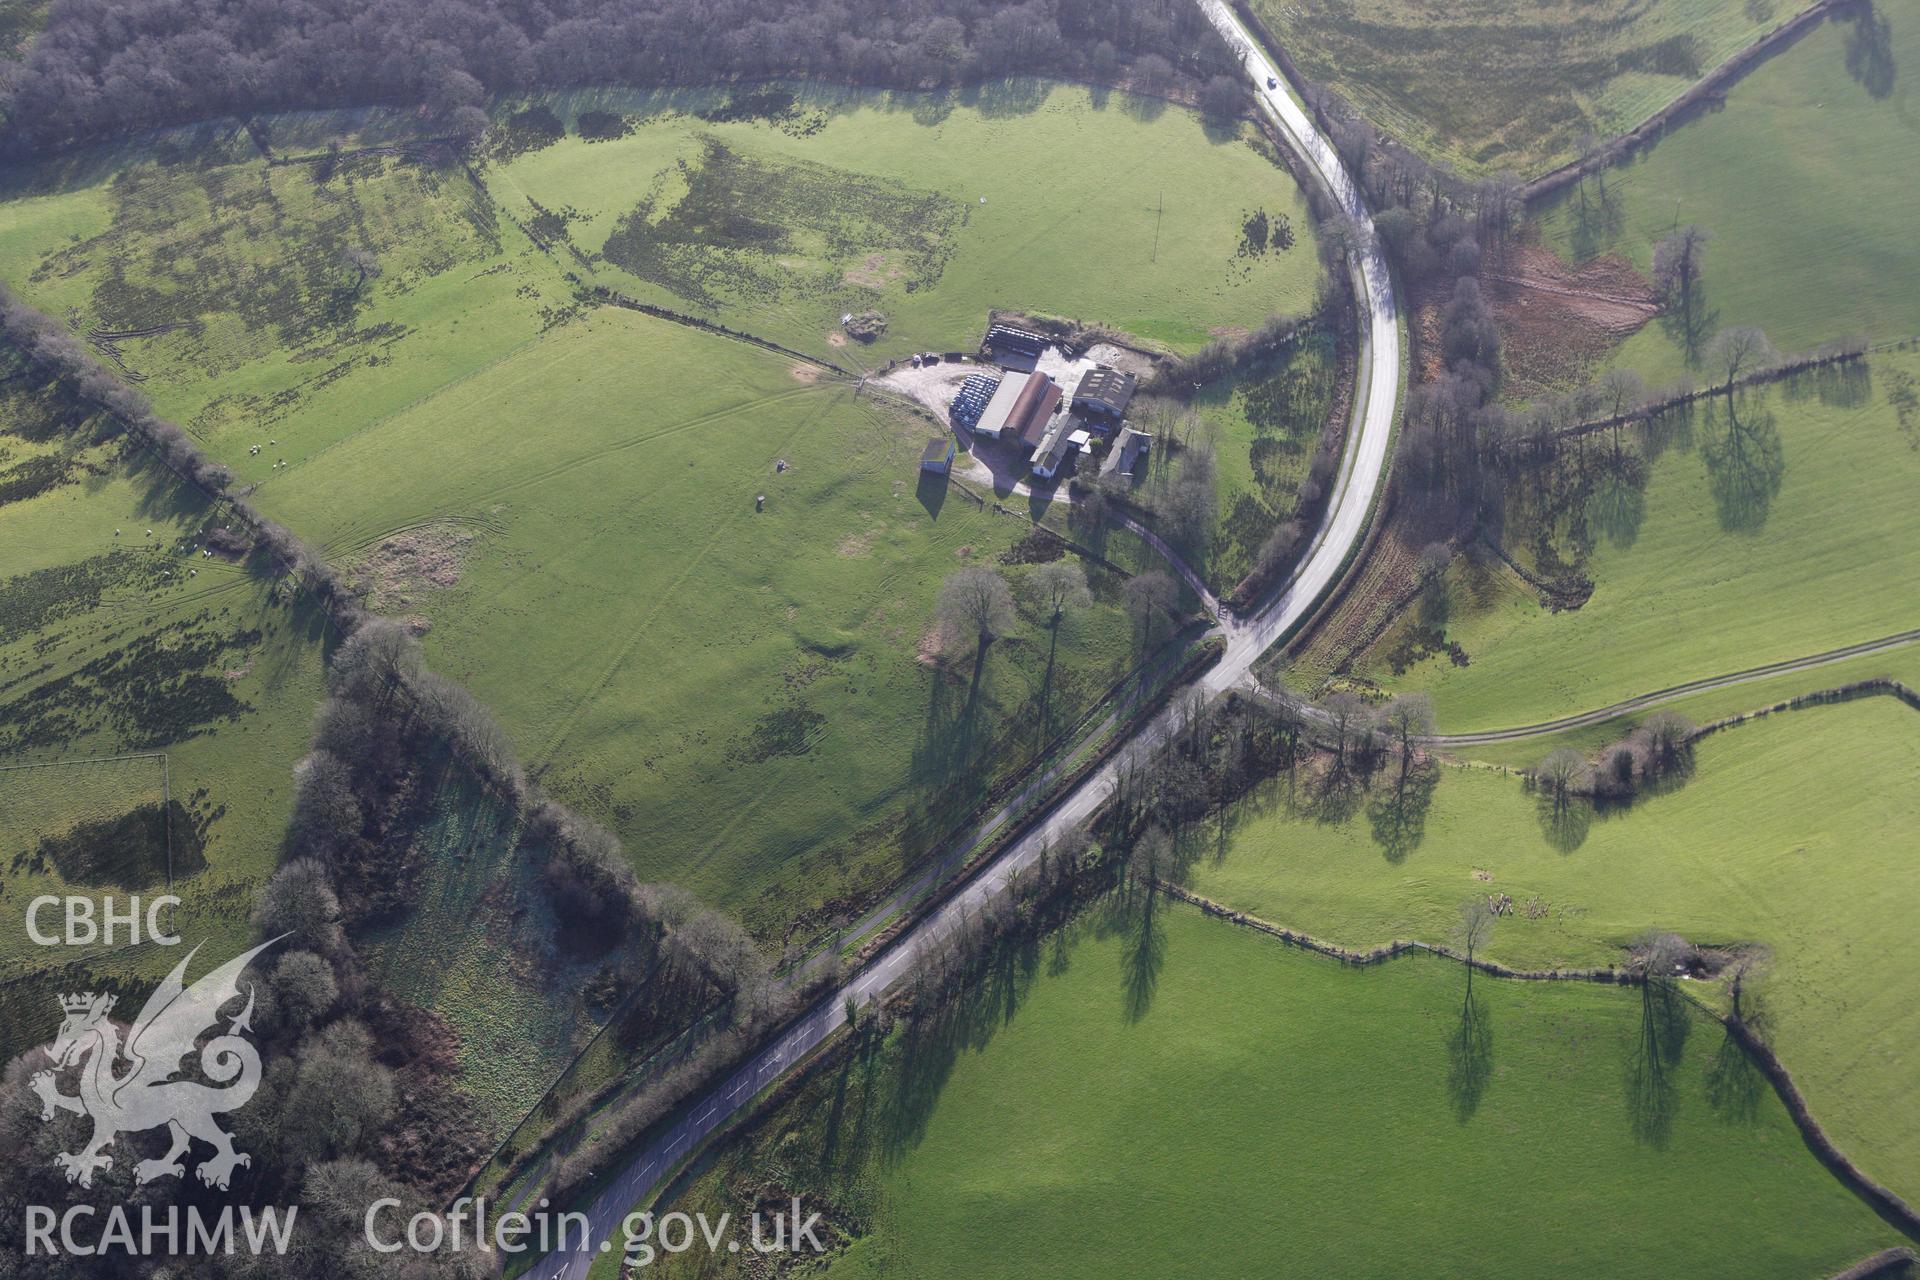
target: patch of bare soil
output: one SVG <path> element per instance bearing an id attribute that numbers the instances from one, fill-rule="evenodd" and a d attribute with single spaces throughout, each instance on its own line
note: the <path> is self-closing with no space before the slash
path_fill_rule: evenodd
<path id="1" fill-rule="evenodd" d="M 947 624 L 943 621 L 936 621 L 922 635 L 917 645 L 916 660 L 920 665 L 931 667 L 939 666 L 943 654 L 949 645 L 951 638 Z"/>
<path id="2" fill-rule="evenodd" d="M 882 523 L 857 533 L 851 533 L 842 538 L 837 546 L 837 552 L 840 556 L 856 558 L 864 556 L 869 553 L 876 538 L 885 527 Z"/>
<path id="3" fill-rule="evenodd" d="M 430 593 L 457 585 L 464 563 L 477 536 L 474 530 L 454 521 L 436 521 L 388 536 L 367 550 L 352 568 L 352 574 L 365 591 L 368 604 L 378 612 L 393 611 L 411 606 Z"/>
<path id="4" fill-rule="evenodd" d="M 1524 395 L 1585 381 L 1595 364 L 1660 311 L 1652 284 L 1620 254 L 1607 254 L 1575 266 L 1538 243 L 1521 243 L 1483 265 L 1480 278 L 1483 291 L 1499 323 L 1510 392 Z"/>
<path id="5" fill-rule="evenodd" d="M 904 275 L 904 267 L 885 251 L 877 251 L 867 255 L 859 265 L 848 269 L 843 275 L 847 283 L 878 290 Z"/>
<path id="6" fill-rule="evenodd" d="M 847 345 L 848 339 L 845 333 L 840 330 L 836 329 L 827 333 L 826 340 L 830 346 L 841 348 Z"/>
<path id="7" fill-rule="evenodd" d="M 796 381 L 806 384 L 816 383 L 820 375 L 820 370 L 813 366 L 802 363 L 796 363 L 790 369 L 790 374 Z"/>

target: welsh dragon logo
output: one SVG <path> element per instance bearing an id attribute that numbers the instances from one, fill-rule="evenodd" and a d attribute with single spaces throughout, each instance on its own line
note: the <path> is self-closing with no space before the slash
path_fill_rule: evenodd
<path id="1" fill-rule="evenodd" d="M 161 982 L 128 1030 L 125 1046 L 109 1016 L 116 998 L 89 993 L 61 997 L 65 1021 L 47 1052 L 57 1066 L 35 1074 L 29 1083 L 42 1100 L 42 1121 L 63 1110 L 92 1118 L 94 1134 L 78 1153 L 59 1153 L 54 1160 L 70 1181 L 89 1188 L 95 1171 L 112 1167 L 112 1157 L 104 1153 L 119 1134 L 167 1127 L 172 1144 L 165 1156 L 136 1163 L 135 1180 L 143 1184 L 163 1176 L 183 1176 L 191 1138 L 213 1146 L 216 1154 L 197 1165 L 197 1176 L 207 1185 L 226 1190 L 235 1169 L 252 1163 L 213 1118 L 242 1108 L 256 1092 L 263 1072 L 257 1050 L 241 1033 L 249 1032 L 255 997 L 249 985 L 245 1007 L 229 1017 L 227 1028 L 198 1049 L 201 1074 L 214 1085 L 174 1079 L 204 1033 L 216 1027 L 223 1007 L 240 996 L 239 976 L 276 938 L 239 956 L 186 987 L 182 980 L 198 946 Z M 79 1067 L 79 1093 L 71 1095 L 58 1092 L 58 1072 Z"/>

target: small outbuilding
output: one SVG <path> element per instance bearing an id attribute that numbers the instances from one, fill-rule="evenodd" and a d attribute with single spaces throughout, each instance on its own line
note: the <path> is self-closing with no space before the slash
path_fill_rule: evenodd
<path id="1" fill-rule="evenodd" d="M 936 436 L 929 439 L 921 455 L 920 464 L 921 471 L 941 475 L 949 474 L 957 452 L 955 442 L 951 436 Z"/>

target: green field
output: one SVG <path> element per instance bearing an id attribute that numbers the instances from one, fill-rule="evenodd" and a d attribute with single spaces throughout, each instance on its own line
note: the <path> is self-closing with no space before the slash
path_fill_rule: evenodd
<path id="1" fill-rule="evenodd" d="M 1598 814 L 1582 804 L 1557 817 L 1503 772 L 1448 767 L 1414 789 L 1403 811 L 1393 805 L 1392 769 L 1367 796 L 1329 797 L 1308 786 L 1243 824 L 1223 859 L 1199 858 L 1188 875 L 1194 890 L 1276 922 L 1356 948 L 1405 937 L 1444 942 L 1462 899 L 1477 893 L 1508 893 L 1520 911 L 1500 922 L 1487 953 L 1520 967 L 1619 963 L 1624 945 L 1645 928 L 1669 928 L 1701 944 L 1760 942 L 1773 951 L 1764 994 L 1772 1042 L 1841 1148 L 1902 1195 L 1920 1194 L 1920 1127 L 1905 1104 L 1920 1028 L 1908 995 L 1920 981 L 1920 964 L 1904 941 L 1920 879 L 1909 853 L 1920 801 L 1909 784 L 1920 764 L 1920 716 L 1888 696 L 1771 717 L 1714 735 L 1697 746 L 1692 777 L 1678 790 Z"/>
<path id="2" fill-rule="evenodd" d="M 1579 566 L 1596 584 L 1584 606 L 1556 613 L 1496 559 L 1457 559 L 1449 577 L 1451 608 L 1445 635 L 1465 650 L 1468 666 L 1440 654 L 1395 674 L 1384 660 L 1400 642 L 1394 629 L 1371 652 L 1366 673 L 1390 689 L 1430 689 L 1443 733 L 1538 723 L 1687 681 L 1805 655 L 1910 629 L 1915 623 L 1909 597 L 1891 586 L 1920 575 L 1920 552 L 1904 533 L 1920 466 L 1910 406 L 1903 427 L 1901 403 L 1920 372 L 1920 356 L 1894 353 L 1873 358 L 1865 373 L 1819 391 L 1780 386 L 1741 396 L 1730 420 L 1724 396 L 1699 403 L 1690 421 L 1661 431 L 1644 486 L 1598 484 L 1575 512 L 1593 543 Z M 1517 558 L 1535 555 L 1528 524 L 1505 535 Z"/>
<path id="3" fill-rule="evenodd" d="M 1643 1055 L 1640 995 L 1616 988 L 1475 981 L 1476 1034 L 1462 1040 L 1463 969 L 1432 960 L 1354 971 L 1162 901 L 1144 932 L 1135 905 L 1006 963 L 950 1016 L 899 1034 L 885 1052 L 829 1067 L 696 1180 L 674 1207 L 744 1210 L 743 1192 L 806 1190 L 861 1237 L 830 1270 L 833 1275 L 1535 1276 L 1557 1274 L 1820 1277 L 1897 1238 L 1808 1155 L 1774 1096 L 1723 1048 L 1720 1028 L 1681 1003 L 1661 1028 L 1669 1055 L 1655 1072 Z"/>
<path id="4" fill-rule="evenodd" d="M 291 765 L 304 753 L 309 717 L 321 693 L 319 619 L 237 565 L 198 553 L 203 533 L 223 518 L 205 499 L 115 440 L 94 444 L 90 426 L 68 422 L 57 400 L 44 400 L 15 380 L 0 397 L 0 608 L 0 762 L 15 764 L 139 753 L 165 753 L 160 759 L 0 771 L 0 886 L 11 920 L 0 955 L 9 976 L 105 951 L 49 952 L 28 942 L 23 910 L 41 892 L 125 896 L 166 892 L 170 824 L 174 891 L 184 900 L 173 925 L 183 939 L 231 955 L 249 936 L 253 892 L 275 865 L 291 796 Z M 179 957 L 149 945 L 107 966 L 124 979 L 157 978 Z M 10 993 L 8 1032 L 47 1034 L 59 1019 L 52 991 L 26 985 L 38 1000 L 16 1025 Z"/>
<path id="5" fill-rule="evenodd" d="M 1858 22 L 1831 19 L 1742 79 L 1727 92 L 1724 108 L 1684 123 L 1644 154 L 1539 211 L 1547 242 L 1572 259 L 1617 250 L 1647 271 L 1655 243 L 1680 223 L 1698 223 L 1713 237 L 1706 248 L 1704 297 L 1694 328 L 1707 336 L 1724 325 L 1757 325 L 1786 351 L 1808 350 L 1827 340 L 1858 333 L 1880 340 L 1920 334 L 1920 298 L 1909 284 L 1920 271 L 1920 251 L 1911 232 L 1911 175 L 1920 165 L 1920 122 L 1910 69 L 1920 64 L 1920 20 L 1878 5 L 1892 35 L 1885 65 L 1866 55 Z M 1613 363 L 1638 370 L 1651 383 L 1664 383 L 1688 369 L 1686 338 L 1677 319 L 1663 315 L 1647 325 L 1615 351 Z M 1909 75 L 1875 78 L 1874 65 L 1905 68 Z"/>
<path id="6" fill-rule="evenodd" d="M 867 366 L 917 350 L 973 350 L 990 307 L 1010 307 L 1102 324 L 1180 349 L 1195 349 L 1217 333 L 1311 307 L 1320 272 L 1305 201 L 1287 173 L 1255 148 L 1251 126 L 1222 131 L 1185 111 L 1074 86 L 1014 82 L 953 97 L 825 90 L 786 103 L 784 93 L 595 94 L 552 102 L 574 128 L 568 137 L 489 171 L 489 186 L 507 214 L 529 222 L 542 213 L 584 280 L 709 317 L 805 351 Z M 876 309 L 888 315 L 888 330 L 870 347 L 836 347 L 841 315 Z M 589 143 L 577 136 L 577 114 L 587 109 L 624 114 L 640 121 L 626 138 Z M 1291 248 L 1245 255 L 1245 221 L 1262 211 L 1293 230 Z"/>
<path id="7" fill-rule="evenodd" d="M 1111 604 L 1067 620 L 1048 682 L 1049 636 L 1034 618 L 990 652 L 978 690 L 969 690 L 970 660 L 950 671 L 920 660 L 940 579 L 965 563 L 990 563 L 1024 533 L 1025 522 L 986 512 L 952 488 L 914 484 L 924 429 L 811 365 L 610 307 L 268 482 L 256 500 L 367 584 L 380 607 L 422 620 L 433 665 L 470 686 L 503 719 L 544 787 L 620 832 L 643 877 L 676 880 L 776 931 L 802 909 L 875 887 L 1044 742 L 1042 710 L 1058 732 L 1126 670 L 1133 658 L 1130 627 Z"/>
<path id="8" fill-rule="evenodd" d="M 1709 70 L 1805 5 L 1802 0 L 1523 0 L 1519 3 L 1442 4 L 1429 0 L 1341 0 L 1317 5 L 1257 0 L 1254 6 L 1311 80 L 1337 89 L 1368 118 L 1416 149 L 1474 175 L 1508 168 L 1528 177 L 1573 157 L 1583 135 L 1623 133 L 1675 99 Z"/>
<path id="9" fill-rule="evenodd" d="M 621 831 L 643 875 L 680 880 L 777 932 L 799 911 L 873 888 L 1095 699 L 1133 661 L 1132 636 L 1111 600 L 1050 636 L 1032 616 L 990 656 L 978 689 L 933 671 L 920 649 L 938 580 L 964 562 L 993 560 L 1024 531 L 946 491 L 916 493 L 913 463 L 927 427 L 852 398 L 850 384 L 785 358 L 581 300 L 602 284 L 851 364 L 923 347 L 971 347 L 995 304 L 1103 321 L 1178 348 L 1311 302 L 1320 270 L 1300 193 L 1250 129 L 1216 130 L 1165 103 L 1023 81 L 960 95 L 593 94 L 498 112 L 501 138 L 477 172 L 412 155 L 392 112 L 315 113 L 267 119 L 271 161 L 238 129 L 179 130 L 139 155 L 109 149 L 0 175 L 0 277 L 76 331 L 258 491 L 253 500 L 355 575 L 375 609 L 416 619 L 435 664 L 482 695 L 550 790 Z M 879 308 L 891 323 L 873 350 L 835 347 L 840 313 Z M 1293 228 L 1291 247 L 1247 256 L 1243 223 L 1258 211 Z M 590 108 L 619 123 L 617 140 L 584 141 L 576 117 Z"/>

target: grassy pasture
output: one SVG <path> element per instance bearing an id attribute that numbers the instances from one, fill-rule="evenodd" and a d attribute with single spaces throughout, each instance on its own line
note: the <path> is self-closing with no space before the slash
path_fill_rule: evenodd
<path id="1" fill-rule="evenodd" d="M 1674 100 L 1705 73 L 1804 5 L 1803 0 L 1528 0 L 1505 4 L 1447 4 L 1424 0 L 1341 0 L 1323 5 L 1257 0 L 1255 7 L 1311 80 L 1336 88 L 1377 124 L 1431 157 L 1476 175 L 1508 168 L 1529 176 L 1573 157 L 1582 135 L 1622 133 Z"/>
<path id="2" fill-rule="evenodd" d="M 1395 675 L 1383 662 L 1412 618 L 1397 624 L 1374 649 L 1368 674 L 1390 688 L 1431 690 L 1443 733 L 1541 722 L 1686 681 L 1815 653 L 1912 627 L 1908 595 L 1893 587 L 1920 574 L 1909 526 L 1910 497 L 1920 469 L 1910 398 L 1920 356 L 1894 352 L 1872 358 L 1864 372 L 1816 394 L 1788 385 L 1741 395 L 1730 417 L 1724 396 L 1700 403 L 1691 419 L 1660 438 L 1643 488 L 1603 484 L 1578 512 L 1594 542 L 1581 567 L 1597 585 L 1582 608 L 1555 613 L 1497 561 L 1457 559 L 1449 578 L 1451 610 L 1445 633 L 1465 649 L 1470 664 L 1459 667 L 1442 653 Z M 1516 556 L 1530 555 L 1528 534 L 1519 528 L 1506 537 Z"/>
<path id="3" fill-rule="evenodd" d="M 1706 250 L 1704 303 L 1696 328 L 1707 336 L 1722 325 L 1758 325 L 1784 350 L 1804 350 L 1852 332 L 1883 340 L 1920 334 L 1920 298 L 1909 285 L 1920 271 L 1920 252 L 1911 233 L 1912 174 L 1920 167 L 1920 115 L 1916 115 L 1912 70 L 1920 61 L 1920 20 L 1880 4 L 1891 42 L 1868 39 L 1871 28 L 1855 21 L 1830 20 L 1732 86 L 1723 109 L 1686 123 L 1639 157 L 1538 210 L 1546 241 L 1572 259 L 1618 250 L 1646 271 L 1656 242 L 1678 223 L 1699 223 L 1713 236 Z M 1662 383 L 1688 369 L 1688 343 L 1676 320 L 1660 316 L 1620 346 L 1611 361 Z"/>
<path id="4" fill-rule="evenodd" d="M 262 487 L 263 506 L 372 579 L 393 610 L 426 619 L 429 657 L 495 708 L 548 788 L 621 832 L 644 877 L 676 879 L 770 927 L 883 875 L 920 851 L 920 840 L 1040 745 L 1043 697 L 1060 729 L 1124 671 L 1131 658 L 1129 625 L 1109 603 L 1063 625 L 1050 685 L 1048 634 L 1032 617 L 989 654 L 977 692 L 969 693 L 970 660 L 943 674 L 921 661 L 935 590 L 951 568 L 992 560 L 1022 534 L 1022 522 L 984 512 L 951 488 L 916 489 L 914 464 L 925 430 L 794 360 L 618 309 L 604 309 Z M 430 562 L 452 570 L 447 586 L 405 567 Z M 898 821 L 909 805 L 926 825 Z"/>
<path id="5" fill-rule="evenodd" d="M 862 1236 L 828 1271 L 835 1276 L 1115 1275 L 1524 1276 L 1555 1274 L 1818 1277 L 1896 1238 L 1810 1158 L 1774 1097 L 1723 1053 L 1721 1030 L 1689 1009 L 1664 1028 L 1671 1057 L 1657 1087 L 1646 1089 L 1638 994 L 1614 988 L 1474 983 L 1477 1034 L 1462 1040 L 1463 970 L 1447 962 L 1411 961 L 1355 972 L 1162 901 L 1144 930 L 1136 907 L 1010 959 L 960 1011 L 921 1033 L 903 1032 L 884 1050 L 821 1072 L 794 1101 L 717 1156 L 673 1207 L 741 1210 L 747 1188 L 811 1191 Z"/>
<path id="6" fill-rule="evenodd" d="M 949 496 L 937 522 L 910 491 L 915 427 L 848 404 L 847 388 L 799 382 L 783 362 L 652 325 L 640 340 L 635 316 L 580 318 L 576 287 L 603 282 L 825 354 L 847 290 L 894 317 L 882 351 L 970 343 L 994 303 L 1103 319 L 1177 346 L 1199 345 L 1210 330 L 1308 306 L 1319 270 L 1293 182 L 1240 132 L 1215 137 L 1188 111 L 1079 88 L 1028 83 L 962 96 L 830 94 L 783 111 L 723 94 L 582 96 L 557 103 L 569 120 L 590 105 L 632 116 L 618 141 L 544 140 L 502 108 L 503 138 L 477 186 L 463 170 L 408 159 L 381 113 L 321 113 L 269 119 L 273 163 L 241 132 L 180 131 L 137 155 L 122 149 L 6 174 L 0 208 L 0 271 L 28 300 L 68 321 L 259 490 L 257 502 L 363 577 L 376 607 L 430 621 L 433 656 L 494 704 L 551 786 L 622 830 L 648 874 L 672 875 L 732 904 L 777 896 L 769 869 L 811 848 L 807 876 L 823 900 L 876 873 L 866 856 L 911 856 L 923 836 L 897 823 L 910 795 L 928 827 L 1018 758 L 1004 736 L 1044 737 L 1032 711 L 1044 688 L 1056 729 L 1124 670 L 1130 641 L 1111 606 L 1063 628 L 1054 680 L 1034 618 L 995 652 L 972 704 L 914 662 L 936 582 L 964 556 L 999 554 L 1017 531 Z M 625 260 L 700 296 L 653 288 L 599 254 L 643 200 L 661 223 L 626 238 Z M 1259 208 L 1294 229 L 1292 247 L 1243 257 L 1243 221 Z M 813 704 L 829 694 L 871 714 L 823 730 Z M 776 195 L 788 242 L 754 241 Z M 363 280 L 348 251 L 370 249 L 380 272 Z M 1047 184 L 989 180 L 1046 165 Z M 772 499 L 758 524 L 741 522 L 761 490 Z M 995 742 L 986 774 L 960 762 Z M 737 671 L 779 673 L 748 689 Z"/>
<path id="7" fill-rule="evenodd" d="M 973 349 L 990 306 L 1011 307 L 1098 322 L 1180 349 L 1195 349 L 1222 327 L 1253 326 L 1274 311 L 1303 312 L 1311 303 L 1320 274 L 1304 200 L 1289 175 L 1254 147 L 1251 129 L 1221 130 L 1167 104 L 1068 85 L 1018 82 L 952 96 L 811 90 L 791 104 L 746 111 L 722 93 L 594 94 L 545 101 L 570 123 L 586 110 L 625 112 L 639 122 L 624 138 L 589 143 L 574 134 L 489 171 L 490 188 L 508 214 L 562 231 L 584 279 L 840 360 L 870 364 L 918 350 Z M 875 344 L 829 353 L 843 312 L 885 311 L 890 327 Z M 1292 228 L 1291 248 L 1243 255 L 1244 222 L 1260 209 Z"/>
<path id="8" fill-rule="evenodd" d="M 1645 928 L 1669 928 L 1702 943 L 1764 943 L 1773 953 L 1763 996 L 1773 1043 L 1842 1149 L 1905 1197 L 1920 1194 L 1920 1129 L 1906 1103 L 1920 1026 L 1907 995 L 1920 983 L 1920 964 L 1904 941 L 1920 881 L 1909 853 L 1920 802 L 1909 784 L 1920 764 L 1920 718 L 1890 697 L 1771 716 L 1707 738 L 1696 748 L 1693 775 L 1682 786 L 1622 810 L 1552 812 L 1504 772 L 1448 767 L 1414 785 L 1404 811 L 1395 810 L 1391 775 L 1368 795 L 1276 794 L 1264 811 L 1243 821 L 1222 857 L 1199 856 L 1187 874 L 1194 890 L 1249 912 L 1354 947 L 1402 937 L 1444 941 L 1462 900 L 1477 893 L 1509 893 L 1519 911 L 1499 923 L 1487 953 L 1519 966 L 1617 963 L 1623 946 Z"/>
<path id="9" fill-rule="evenodd" d="M 165 752 L 173 809 L 165 810 L 160 760 L 0 771 L 0 883 L 12 922 L 0 952 L 9 977 L 97 952 L 49 953 L 28 944 L 24 904 L 39 893 L 164 893 L 167 823 L 173 828 L 177 934 L 216 953 L 233 954 L 247 938 L 253 891 L 274 866 L 291 796 L 290 766 L 305 750 L 308 719 L 320 695 L 321 640 L 314 618 L 235 566 L 188 549 L 220 515 L 199 496 L 112 439 L 102 441 L 60 419 L 58 406 L 13 383 L 0 398 L 0 486 L 28 474 L 34 483 L 4 488 L 0 518 L 0 763 L 15 764 L 137 752 Z M 60 979 L 75 988 L 97 977 L 132 982 L 155 979 L 180 957 L 149 945 Z M 53 990 L 27 982 L 18 1020 L 9 986 L 7 1038 L 44 1036 L 58 1020 Z"/>
<path id="10" fill-rule="evenodd" d="M 163 143 L 162 150 L 9 173 L 0 210 L 0 274 L 27 301 L 70 324 L 246 483 L 271 477 L 279 460 L 296 463 L 523 346 L 570 313 L 570 289 L 549 260 L 511 223 L 497 218 L 488 195 L 457 167 L 436 167 L 385 154 L 350 155 L 336 163 L 269 164 L 240 134 L 238 140 Z M 343 256 L 349 248 L 372 251 L 380 273 L 362 282 Z M 272 123 L 295 141 L 321 127 L 313 118 L 285 118 Z M 321 116 L 343 131 L 362 121 L 359 112 Z"/>

